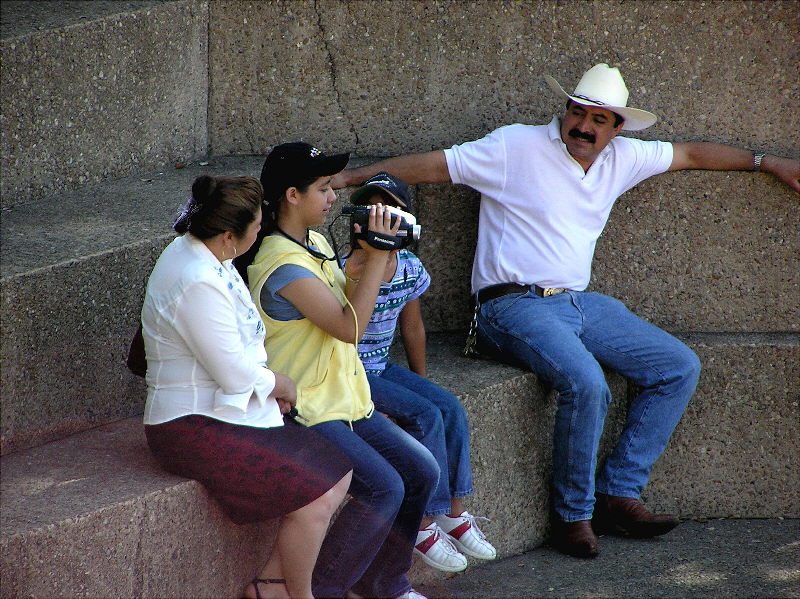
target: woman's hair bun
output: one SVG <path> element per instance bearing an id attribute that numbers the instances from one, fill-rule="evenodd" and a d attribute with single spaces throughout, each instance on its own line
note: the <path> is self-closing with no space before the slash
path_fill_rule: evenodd
<path id="1" fill-rule="evenodd" d="M 192 186 L 192 195 L 196 204 L 202 206 L 207 203 L 207 202 L 214 192 L 217 185 L 217 181 L 214 177 L 207 175 L 202 175 L 196 178 Z"/>

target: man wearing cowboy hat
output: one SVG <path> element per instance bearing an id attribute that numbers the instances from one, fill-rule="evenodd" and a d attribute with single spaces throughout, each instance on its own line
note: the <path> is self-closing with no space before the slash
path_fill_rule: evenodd
<path id="1" fill-rule="evenodd" d="M 431 152 L 397 157 L 341 173 L 332 182 L 337 188 L 356 184 L 383 170 L 412 184 L 451 182 L 469 185 L 481 193 L 478 239 L 471 280 L 476 310 L 477 348 L 494 357 L 513 356 L 559 392 L 553 445 L 553 545 L 563 552 L 580 558 L 598 555 L 597 533 L 622 532 L 642 538 L 664 534 L 679 524 L 676 516 L 652 514 L 638 498 L 694 391 L 701 370 L 697 356 L 679 340 L 633 314 L 617 299 L 587 291 L 595 245 L 617 197 L 648 177 L 674 169 L 766 170 L 800 194 L 800 161 L 709 143 L 669 143 L 621 137 L 619 132 L 646 129 L 658 118 L 649 112 L 627 106 L 628 92 L 619 70 L 600 63 L 588 70 L 570 95 L 549 75 L 545 80 L 554 91 L 568 99 L 565 114 L 540 127 L 517 124 L 499 128 L 482 139 Z M 631 402 L 624 430 L 604 466 L 596 472 L 597 450 L 611 396 L 601 366 L 613 368 L 635 383 L 641 392 Z"/>

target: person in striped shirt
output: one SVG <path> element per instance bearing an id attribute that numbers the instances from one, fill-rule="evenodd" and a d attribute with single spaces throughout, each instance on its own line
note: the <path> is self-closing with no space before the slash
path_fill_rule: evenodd
<path id="1" fill-rule="evenodd" d="M 415 553 L 429 566 L 448 572 L 463 571 L 468 565 L 466 555 L 485 560 L 496 559 L 496 550 L 486 539 L 472 515 L 464 508 L 464 498 L 473 493 L 469 446 L 469 425 L 464 408 L 454 395 L 426 378 L 426 334 L 420 307 L 420 297 L 430 285 L 430 277 L 419 258 L 405 247 L 394 252 L 387 265 L 371 319 L 359 344 L 359 355 L 364 365 L 376 409 L 388 416 L 430 450 L 440 466 L 440 478 L 437 488 L 428 504 L 418 533 Z M 385 173 L 380 173 L 368 180 L 351 195 L 351 203 L 363 205 L 381 203 L 414 213 L 408 186 L 403 181 Z M 409 368 L 390 362 L 389 353 L 398 325 L 400 330 Z"/>

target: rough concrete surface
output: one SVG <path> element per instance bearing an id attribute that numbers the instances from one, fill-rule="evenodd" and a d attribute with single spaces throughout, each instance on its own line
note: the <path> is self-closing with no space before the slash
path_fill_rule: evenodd
<path id="1" fill-rule="evenodd" d="M 562 555 L 547 545 L 521 555 L 472 567 L 462 574 L 417 587 L 430 599 L 741 599 L 787 599 L 800 597 L 800 520 L 760 519 L 686 521 L 666 536 L 649 540 L 638 540 L 615 537 L 600 537 L 601 555 L 593 560 L 581 560 Z"/>
<path id="2" fill-rule="evenodd" d="M 800 437 L 800 336 L 740 335 L 711 335 L 693 334 L 682 337 L 701 359 L 702 369 L 700 383 L 662 458 L 656 463 L 644 495 L 653 499 L 656 508 L 685 515 L 752 517 L 800 516 L 800 454 L 797 450 L 797 441 Z"/>
<path id="3" fill-rule="evenodd" d="M 0 317 L 3 453 L 141 412 L 143 405 L 142 383 L 128 372 L 123 362 L 139 316 L 147 277 L 163 247 L 172 239 L 171 223 L 186 199 L 194 178 L 200 174 L 253 174 L 261 158 L 197 161 L 178 169 L 172 165 L 160 171 L 107 181 L 46 199 L 4 209 L 0 232 L 3 250 L 0 259 Z M 42 219 L 57 201 L 61 225 L 42 228 Z"/>
<path id="4" fill-rule="evenodd" d="M 207 3 L 203 0 L 186 0 L 166 3 L 119 3 L 117 9 L 139 9 L 106 15 L 102 9 L 110 3 L 98 3 L 99 18 L 7 38 L 0 42 L 2 69 L 0 136 L 2 178 L 0 190 L 4 207 L 107 178 L 124 175 L 140 168 L 154 168 L 166 162 L 186 160 L 206 153 L 207 67 Z M 32 2 L 39 15 L 52 6 L 54 17 L 44 20 L 58 22 L 60 3 Z"/>
<path id="5" fill-rule="evenodd" d="M 164 473 L 148 452 L 140 417 L 128 419 L 2 458 L 2 537 L 0 541 L 0 597 L 52 597 L 97 599 L 158 597 L 215 599 L 240 596 L 245 584 L 265 561 L 274 540 L 276 521 L 244 526 L 234 526 L 200 484 Z"/>
<path id="6" fill-rule="evenodd" d="M 618 0 L 586 2 L 481 0 L 469 2 L 398 0 L 298 0 L 263 2 L 220 0 L 210 4 L 209 64 L 210 68 L 209 131 L 212 153 L 262 153 L 274 144 L 299 137 L 337 150 L 382 156 L 441 148 L 485 135 L 495 127 L 513 122 L 546 123 L 564 104 L 543 83 L 544 74 L 551 73 L 566 88 L 572 90 L 583 72 L 597 61 L 621 67 L 631 93 L 629 104 L 657 113 L 661 120 L 643 135 L 649 139 L 682 140 L 708 139 L 796 155 L 800 117 L 794 109 L 798 90 L 797 65 L 800 58 L 800 9 L 795 1 L 663 1 L 636 2 Z"/>
<path id="7" fill-rule="evenodd" d="M 107 16 L 136 11 L 155 7 L 174 0 L 19 0 L 4 0 L 0 9 L 0 36 L 3 40 L 27 35 L 38 32 L 78 25 Z"/>

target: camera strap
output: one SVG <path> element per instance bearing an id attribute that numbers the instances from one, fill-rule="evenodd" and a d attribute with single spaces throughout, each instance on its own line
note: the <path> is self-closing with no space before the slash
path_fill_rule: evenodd
<path id="1" fill-rule="evenodd" d="M 323 264 L 326 261 L 332 261 L 337 260 L 337 255 L 329 257 L 306 244 L 299 241 L 281 229 L 280 227 L 276 226 L 275 229 L 279 234 L 303 248 L 315 258 L 322 260 Z"/>

